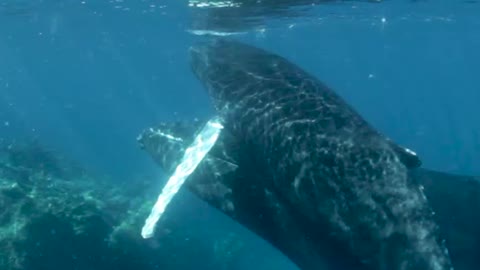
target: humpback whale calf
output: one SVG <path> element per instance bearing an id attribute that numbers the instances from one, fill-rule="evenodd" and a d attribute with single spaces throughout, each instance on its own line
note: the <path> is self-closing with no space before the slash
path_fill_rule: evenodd
<path id="1" fill-rule="evenodd" d="M 242 150 L 253 163 L 265 169 L 262 185 L 292 209 L 316 227 L 318 235 L 336 249 L 343 250 L 349 257 L 356 258 L 367 270 L 442 270 L 453 269 L 447 249 L 439 234 L 439 229 L 433 218 L 433 213 L 421 186 L 409 177 L 407 165 L 402 161 L 403 149 L 379 133 L 337 95 L 317 79 L 283 57 L 249 45 L 230 40 L 216 39 L 198 44 L 190 48 L 192 71 L 206 87 L 225 128 L 243 146 Z"/>
<path id="2" fill-rule="evenodd" d="M 212 150 L 186 183 L 187 188 L 197 196 L 264 239 L 287 256 L 302 270 L 343 269 L 364 269 L 353 262 L 339 250 L 334 249 L 319 236 L 318 228 L 277 197 L 273 193 L 264 191 L 261 169 L 255 167 L 246 160 L 240 160 L 242 146 L 237 144 L 230 134 L 223 133 Z M 456 270 L 476 270 L 480 262 L 480 257 L 476 255 L 480 247 L 480 178 L 442 173 L 420 168 L 411 168 L 409 175 L 425 188 L 425 193 L 435 212 L 435 220 L 439 223 L 442 235 L 447 241 Z M 172 173 L 179 162 L 185 149 L 193 140 L 195 134 L 205 122 L 194 121 L 192 122 L 174 122 L 162 123 L 155 127 L 147 129 L 139 136 L 138 140 L 141 146 L 165 172 Z M 418 157 L 415 164 L 420 164 Z M 416 156 L 411 155 L 412 162 Z"/>

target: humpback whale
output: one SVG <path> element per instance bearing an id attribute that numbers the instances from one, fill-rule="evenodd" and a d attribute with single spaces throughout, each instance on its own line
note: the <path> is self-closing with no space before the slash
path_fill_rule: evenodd
<path id="1" fill-rule="evenodd" d="M 265 185 L 264 178 L 267 177 L 263 169 L 250 160 L 243 147 L 230 133 L 222 132 L 215 145 L 196 169 L 190 176 L 185 185 L 194 194 L 265 240 L 284 254 L 302 270 L 311 270 L 364 269 L 355 259 L 344 255 L 344 250 L 334 245 L 322 235 L 315 224 L 300 214 L 285 200 L 277 195 L 270 186 Z M 145 130 L 138 138 L 140 145 L 166 173 L 170 174 L 174 171 L 187 147 L 193 140 L 195 133 L 204 125 L 199 122 L 186 123 L 182 121 L 173 123 L 162 123 L 156 127 Z"/>
<path id="2" fill-rule="evenodd" d="M 325 240 L 318 236 L 317 228 L 285 203 L 263 190 L 261 170 L 255 168 L 245 160 L 239 160 L 243 148 L 227 133 L 223 133 L 211 151 L 186 183 L 187 188 L 194 194 L 265 240 L 288 257 L 302 270 L 313 270 L 362 269 L 338 250 L 332 249 Z M 435 212 L 435 220 L 439 223 L 442 235 L 446 239 L 452 259 L 457 270 L 474 270 L 480 262 L 477 252 L 480 248 L 480 178 L 449 174 L 416 167 L 409 170 L 410 176 L 421 185 L 425 187 L 425 193 Z M 139 144 L 165 172 L 172 173 L 179 162 L 185 149 L 193 140 L 195 133 L 203 126 L 204 121 L 163 122 L 154 127 L 144 130 L 138 138 Z"/>
<path id="3" fill-rule="evenodd" d="M 339 250 L 348 257 L 355 258 L 365 269 L 378 270 L 442 270 L 453 269 L 447 249 L 439 234 L 439 229 L 433 217 L 433 213 L 421 186 L 408 175 L 408 167 L 402 159 L 403 149 L 378 132 L 344 101 L 320 81 L 283 57 L 237 41 L 221 39 L 215 39 L 194 45 L 190 50 L 192 71 L 205 86 L 218 113 L 222 117 L 225 130 L 242 145 L 242 151 L 253 164 L 264 169 L 262 183 L 265 191 L 287 205 L 316 228 L 317 236 L 328 242 L 332 249 Z"/>

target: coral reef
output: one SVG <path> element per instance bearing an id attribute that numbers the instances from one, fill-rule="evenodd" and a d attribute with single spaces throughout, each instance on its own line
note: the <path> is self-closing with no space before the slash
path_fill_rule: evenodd
<path id="1" fill-rule="evenodd" d="M 143 240 L 140 235 L 140 229 L 159 191 L 150 189 L 148 183 L 140 181 L 120 184 L 88 175 L 85 171 L 58 157 L 54 152 L 44 149 L 38 142 L 23 145 L 7 144 L 0 147 L 0 251 L 0 270 L 47 270 L 61 269 L 84 270 L 120 270 L 135 269 L 139 270 L 162 269 L 192 269 L 192 263 L 201 260 L 208 269 L 215 269 L 219 259 L 219 246 L 214 244 L 222 239 L 207 241 L 199 239 L 200 232 L 182 230 L 178 220 L 167 212 L 160 225 L 158 238 Z M 222 267 L 226 261 L 220 259 Z"/>

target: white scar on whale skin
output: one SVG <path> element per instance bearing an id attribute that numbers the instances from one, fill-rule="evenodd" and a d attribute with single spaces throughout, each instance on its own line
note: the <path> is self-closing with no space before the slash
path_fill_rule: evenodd
<path id="1" fill-rule="evenodd" d="M 218 138 L 223 127 L 218 116 L 208 121 L 208 122 L 194 140 L 192 144 L 185 151 L 185 153 L 181 162 L 177 167 L 173 174 L 169 179 L 158 198 L 156 203 L 152 209 L 150 214 L 146 220 L 141 232 L 142 237 L 146 239 L 153 237 L 156 225 L 161 216 L 170 202 L 180 189 L 190 174 L 194 172 L 197 167 L 214 145 Z"/>

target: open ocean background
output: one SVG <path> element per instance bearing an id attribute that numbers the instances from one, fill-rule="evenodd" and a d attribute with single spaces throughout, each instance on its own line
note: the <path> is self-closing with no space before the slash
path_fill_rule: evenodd
<path id="1" fill-rule="evenodd" d="M 198 39 L 201 31 L 242 32 L 235 37 L 282 55 L 309 71 L 335 90 L 378 129 L 399 143 L 417 152 L 422 159 L 425 167 L 447 172 L 480 176 L 480 3 L 473 1 L 387 1 L 376 3 L 361 1 L 333 2 L 275 13 L 257 13 L 255 19 L 248 18 L 249 13 L 208 22 L 205 11 L 190 7 L 186 1 L 178 0 L 149 1 L 143 0 L 90 1 L 74 0 L 63 1 L 51 0 L 12 1 L 0 0 L 0 140 L 18 140 L 37 139 L 43 144 L 81 163 L 91 170 L 110 177 L 115 181 L 134 181 L 138 176 L 149 177 L 156 183 L 165 177 L 147 155 L 139 149 L 135 138 L 144 129 L 164 120 L 203 118 L 213 112 L 205 91 L 189 69 L 188 47 Z M 178 207 L 179 217 L 185 219 L 185 223 L 212 228 L 212 233 L 231 230 L 242 231 L 251 246 L 238 262 L 238 269 L 295 269 L 292 264 L 257 238 L 185 193 L 186 201 Z"/>

